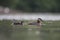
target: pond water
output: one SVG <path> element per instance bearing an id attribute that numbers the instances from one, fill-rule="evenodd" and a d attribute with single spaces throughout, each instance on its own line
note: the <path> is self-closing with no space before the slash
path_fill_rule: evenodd
<path id="1" fill-rule="evenodd" d="M 43 30 L 39 28 L 18 28 L 13 30 L 15 31 L 12 33 L 11 40 L 60 40 L 59 36 L 60 38 L 60 32 L 56 31 L 58 32 L 56 32 L 52 30 Z"/>
<path id="2" fill-rule="evenodd" d="M 45 26 L 43 27 L 46 27 L 46 31 L 44 28 L 39 29 L 41 28 L 25 28 L 21 27 L 21 28 L 16 26 L 13 31 L 10 38 L 7 40 L 60 40 L 60 27 L 58 31 L 56 28 L 51 28 L 47 29 L 49 28 Z M 5 35 L 0 35 L 0 40 L 4 40 L 7 39 L 3 36 Z M 35 26 L 34 25 L 34 27 L 35 27 Z M 6 32 L 6 31 L 5 30 L 5 32 Z M 9 32 L 8 33 L 9 35 Z"/>
<path id="3" fill-rule="evenodd" d="M 54 32 L 54 30 L 43 30 L 39 28 L 25 28 L 15 27 L 10 37 L 9 38 L 5 38 L 2 34 L 2 37 L 0 34 L 0 40 L 60 40 L 60 30 L 56 30 L 56 28 Z"/>
<path id="4" fill-rule="evenodd" d="M 15 29 L 15 30 L 12 35 L 12 40 L 41 40 L 40 35 L 40 29 L 36 29 L 28 28 L 22 28 L 18 29 Z"/>

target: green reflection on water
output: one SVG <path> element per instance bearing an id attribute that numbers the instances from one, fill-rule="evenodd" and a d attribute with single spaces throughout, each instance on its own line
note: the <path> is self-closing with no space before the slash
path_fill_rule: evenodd
<path id="1" fill-rule="evenodd" d="M 15 40 L 40 40 L 40 31 L 35 29 L 31 29 L 27 28 L 26 30 L 26 28 L 24 29 L 20 28 L 22 29 L 19 31 L 15 30 L 12 35 L 12 39 Z"/>

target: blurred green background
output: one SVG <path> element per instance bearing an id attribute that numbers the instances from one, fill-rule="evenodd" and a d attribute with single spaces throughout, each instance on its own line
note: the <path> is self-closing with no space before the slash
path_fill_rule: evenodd
<path id="1" fill-rule="evenodd" d="M 59 12 L 60 10 L 60 0 L 0 0 L 0 6 L 8 7 L 13 9 L 20 10 L 24 12 Z"/>

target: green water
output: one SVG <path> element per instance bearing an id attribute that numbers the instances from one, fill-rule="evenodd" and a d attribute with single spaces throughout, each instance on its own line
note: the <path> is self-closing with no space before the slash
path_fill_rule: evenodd
<path id="1" fill-rule="evenodd" d="M 51 30 L 51 28 L 47 30 L 48 29 L 44 29 L 40 28 L 42 29 L 38 28 L 23 28 L 15 27 L 15 28 L 12 33 L 11 35 L 12 36 L 8 38 L 6 39 L 8 40 L 60 40 L 60 30 L 56 29 L 57 28 L 52 28 Z M 4 39 L 2 37 L 2 40 L 4 40 L 7 38 Z M 1 38 L 0 37 L 0 39 L 1 39 Z"/>
<path id="2" fill-rule="evenodd" d="M 40 40 L 40 30 L 36 29 L 26 28 L 20 28 L 22 29 L 18 29 L 13 32 L 12 36 L 12 40 Z"/>
<path id="3" fill-rule="evenodd" d="M 40 27 L 35 25 L 34 27 L 34 25 L 32 26 L 27 25 L 23 26 L 18 25 L 20 26 L 16 26 L 12 25 L 11 27 L 11 22 L 9 21 L 5 21 L 7 20 L 3 21 L 5 20 L 1 21 L 0 22 L 0 40 L 60 40 L 60 21 L 53 21 L 53 23 L 46 23 L 48 22 L 44 23 L 47 25 L 43 25 L 40 29 Z M 5 34 L 5 35 L 4 36 L 4 34 Z M 7 36 L 7 37 L 6 38 L 6 36 Z"/>
<path id="4" fill-rule="evenodd" d="M 53 29 L 49 30 L 45 30 L 38 28 L 18 28 L 20 29 L 15 29 L 15 30 L 12 34 L 11 40 L 60 40 L 60 31 L 59 33 L 60 30 L 55 30 L 57 29 L 51 30 Z"/>

